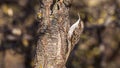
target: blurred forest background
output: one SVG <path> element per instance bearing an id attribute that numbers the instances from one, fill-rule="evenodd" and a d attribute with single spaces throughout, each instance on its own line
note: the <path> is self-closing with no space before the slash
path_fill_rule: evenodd
<path id="1" fill-rule="evenodd" d="M 72 52 L 67 64 L 67 68 L 120 68 L 120 0 L 73 0 L 71 9 L 70 10 L 70 17 L 71 23 L 75 22 L 78 19 L 77 12 L 79 12 L 83 21 L 84 21 L 85 26 L 84 31 L 79 42 L 76 46 Z M 34 50 L 36 46 L 37 34 L 36 36 L 39 22 L 37 21 L 36 14 L 39 8 L 39 1 L 37 0 L 0 0 L 0 68 L 32 68 L 33 64 L 33 63 Z"/>

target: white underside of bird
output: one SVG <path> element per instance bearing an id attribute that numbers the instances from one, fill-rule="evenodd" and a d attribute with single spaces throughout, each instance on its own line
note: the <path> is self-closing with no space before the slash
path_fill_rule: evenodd
<path id="1" fill-rule="evenodd" d="M 72 36 L 75 29 L 79 27 L 79 23 L 81 23 L 81 28 L 83 28 L 83 23 L 79 21 L 81 21 L 80 16 L 78 13 L 79 18 L 69 29 L 68 33 L 68 37 L 71 38 L 71 36 Z"/>

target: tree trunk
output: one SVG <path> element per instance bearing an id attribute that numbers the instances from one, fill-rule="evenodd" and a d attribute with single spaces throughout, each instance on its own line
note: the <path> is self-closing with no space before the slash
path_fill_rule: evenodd
<path id="1" fill-rule="evenodd" d="M 39 12 L 38 15 L 40 23 L 39 30 L 38 29 L 39 39 L 37 45 L 35 59 L 35 68 L 66 68 L 65 65 L 71 50 L 72 50 L 74 46 L 78 41 L 83 28 L 83 24 L 79 23 L 74 27 L 75 24 L 74 23 L 72 28 L 72 25 L 70 28 L 69 11 L 69 6 L 68 8 L 70 1 L 68 0 L 40 0 L 41 6 L 39 7 L 41 7 Z M 80 22 L 81 22 L 80 19 L 75 23 Z M 74 31 L 75 30 L 77 31 Z"/>

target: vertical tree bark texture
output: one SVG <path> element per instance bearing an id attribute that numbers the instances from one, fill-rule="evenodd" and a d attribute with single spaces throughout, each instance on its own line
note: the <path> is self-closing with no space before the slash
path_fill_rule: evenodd
<path id="1" fill-rule="evenodd" d="M 72 50 L 73 46 L 71 46 L 71 40 L 74 40 L 70 38 L 68 38 L 68 32 L 70 27 L 69 14 L 69 8 L 65 6 L 68 4 L 69 0 L 64 0 L 64 3 L 63 0 L 41 0 L 40 3 L 41 3 L 41 7 L 39 12 L 40 16 L 39 15 L 40 20 L 40 24 L 38 32 L 39 34 L 39 39 L 37 44 L 35 60 L 35 68 L 65 68 L 65 64 L 67 60 L 68 56 L 69 55 L 71 50 Z M 79 33 L 77 40 L 78 40 L 78 39 L 80 35 Z M 78 32 L 81 31 L 80 29 Z M 76 43 L 75 41 L 74 46 Z"/>

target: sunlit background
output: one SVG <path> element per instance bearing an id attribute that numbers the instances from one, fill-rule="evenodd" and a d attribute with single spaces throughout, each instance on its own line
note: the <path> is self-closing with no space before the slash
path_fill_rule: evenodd
<path id="1" fill-rule="evenodd" d="M 84 21 L 85 26 L 83 34 L 82 34 L 79 42 L 73 50 L 67 63 L 67 68 L 120 68 L 120 0 L 73 0 L 72 5 L 70 9 L 70 17 L 71 23 L 74 23 L 78 18 L 77 13 L 79 12 L 83 21 Z M 39 7 L 39 0 L 0 0 L 0 68 L 32 68 L 33 64 L 34 50 L 36 45 L 38 24 L 40 24 L 39 23 L 36 17 L 36 12 L 38 11 Z"/>

